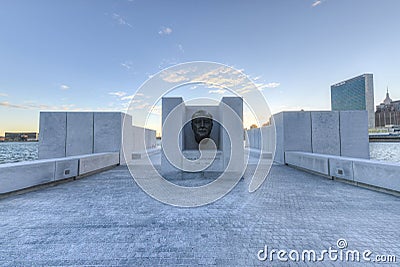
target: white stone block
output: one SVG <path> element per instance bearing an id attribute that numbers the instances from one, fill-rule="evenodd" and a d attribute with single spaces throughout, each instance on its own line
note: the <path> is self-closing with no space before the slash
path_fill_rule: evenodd
<path id="1" fill-rule="evenodd" d="M 133 151 L 136 152 L 143 152 L 145 149 L 144 138 L 145 140 L 145 132 L 144 128 L 136 126 L 133 126 L 133 137 L 134 147 Z"/>
<path id="2" fill-rule="evenodd" d="M 93 153 L 93 116 L 93 112 L 67 112 L 67 124 L 66 147 L 66 156 L 71 156 L 87 154 Z"/>
<path id="3" fill-rule="evenodd" d="M 145 151 L 147 150 L 145 149 L 151 149 L 156 147 L 156 131 L 154 130 L 149 129 L 136 126 L 133 126 L 133 135 L 134 147 L 133 151 L 136 153 L 141 153 Z"/>
<path id="4" fill-rule="evenodd" d="M 119 152 L 121 148 L 122 136 L 122 128 L 123 114 L 119 112 L 94 112 L 94 153 L 111 152 Z"/>
<path id="5" fill-rule="evenodd" d="M 245 130 L 244 134 L 245 138 L 245 147 L 248 148 L 250 147 L 249 137 L 249 133 L 247 132 L 250 130 Z"/>
<path id="6" fill-rule="evenodd" d="M 156 148 L 156 130 L 148 129 L 146 129 L 148 136 L 147 135 L 148 144 L 147 148 Z"/>
<path id="7" fill-rule="evenodd" d="M 253 136 L 253 132 L 252 129 L 248 129 L 250 130 L 246 130 L 246 143 L 248 147 L 253 148 L 254 148 Z"/>
<path id="8" fill-rule="evenodd" d="M 352 181 L 354 180 L 353 171 L 353 159 L 351 158 L 342 157 L 334 156 L 330 156 L 329 159 L 329 170 L 330 176 L 339 178 Z"/>
<path id="9" fill-rule="evenodd" d="M 244 160 L 243 125 L 243 99 L 240 97 L 223 97 L 219 106 L 219 112 L 221 123 L 224 127 L 221 127 L 221 140 L 222 146 L 220 146 L 220 150 L 222 150 L 222 156 L 224 159 L 224 170 L 230 163 L 231 167 L 231 171 L 241 172 L 243 167 Z M 229 126 L 230 128 L 229 136 L 225 128 Z M 227 110 L 233 110 L 233 113 Z M 235 149 L 237 152 L 231 152 Z M 235 154 L 231 157 L 232 153 Z"/>
<path id="10" fill-rule="evenodd" d="M 114 166 L 119 164 L 119 152 L 115 152 L 113 153 L 100 153 L 80 156 L 79 159 L 79 175 L 82 175 L 96 171 L 109 167 Z"/>
<path id="11" fill-rule="evenodd" d="M 327 155 L 310 153 L 302 152 L 292 152 L 289 151 L 285 152 L 285 163 L 294 166 L 322 174 L 327 175 L 329 175 L 329 158 Z"/>
<path id="12" fill-rule="evenodd" d="M 67 116 L 65 112 L 40 112 L 39 140 L 38 151 L 38 158 L 43 159 L 65 157 L 66 153 L 66 144 L 65 146 L 67 125 L 66 118 Z"/>
<path id="13" fill-rule="evenodd" d="M 38 160 L 34 161 L 31 161 L 14 163 L 0 164 L 0 194 L 6 193 L 27 188 L 34 186 L 51 182 L 54 180 L 55 164 L 55 160 Z"/>
<path id="14" fill-rule="evenodd" d="M 259 128 L 255 128 L 254 131 L 255 147 L 257 149 L 261 149 L 261 132 Z"/>
<path id="15" fill-rule="evenodd" d="M 400 192 L 400 164 L 375 161 L 370 160 L 354 159 L 353 163 L 354 173 L 354 181 L 362 183 L 392 190 Z"/>
<path id="16" fill-rule="evenodd" d="M 339 123 L 339 112 L 335 111 L 319 111 L 317 112 L 311 112 L 312 130 L 312 152 L 322 154 L 335 155 L 340 156 L 340 146 Z"/>
<path id="17" fill-rule="evenodd" d="M 122 113 L 121 112 L 122 120 L 122 140 L 120 154 L 120 163 L 121 165 L 125 165 L 130 163 L 132 159 L 132 155 L 134 147 L 134 143 L 133 134 L 134 130 L 132 124 L 132 116 L 128 114 Z"/>
<path id="18" fill-rule="evenodd" d="M 284 133 L 284 151 L 297 151 L 312 152 L 311 139 L 311 119 L 310 112 L 301 111 L 297 112 L 283 112 Z"/>
<path id="19" fill-rule="evenodd" d="M 223 164 L 222 151 L 217 151 L 217 153 L 213 161 L 204 171 L 209 172 L 220 172 L 225 169 L 224 168 Z M 196 150 L 185 150 L 184 152 L 183 150 L 183 155 L 188 159 L 195 161 L 196 161 L 200 168 L 204 164 L 200 158 L 200 151 Z M 185 166 L 185 163 L 182 164 L 185 169 L 189 168 L 189 166 Z M 211 159 L 205 158 L 202 159 L 207 162 Z"/>
<path id="20" fill-rule="evenodd" d="M 234 146 L 234 149 L 241 152 L 235 153 L 235 157 L 232 159 L 237 160 L 241 164 L 232 163 L 232 171 L 236 171 L 236 168 L 240 168 L 244 161 L 244 135 L 242 117 L 243 119 L 243 99 L 239 97 L 223 97 L 220 103 L 202 106 L 196 105 L 185 105 L 182 98 L 164 98 L 162 99 L 163 147 L 161 158 L 161 169 L 163 174 L 168 174 L 182 171 L 178 168 L 175 168 L 170 162 L 174 162 L 176 166 L 193 164 L 182 158 L 182 155 L 193 153 L 198 150 L 198 145 L 195 139 L 191 126 L 191 119 L 193 114 L 200 110 L 204 110 L 211 114 L 213 119 L 213 126 L 211 132 L 210 137 L 214 142 L 221 155 L 221 159 L 223 168 L 220 170 L 214 170 L 213 167 L 206 170 L 221 171 L 226 168 L 231 161 L 231 142 Z M 171 146 L 171 149 L 176 149 L 171 144 L 179 146 L 180 151 L 168 155 L 168 160 L 164 152 L 167 146 Z M 165 126 L 165 121 L 174 109 L 173 119 Z M 168 127 L 172 133 L 174 129 L 179 132 L 176 137 L 171 134 L 166 134 Z M 228 126 L 231 128 L 230 137 L 224 128 Z M 221 166 L 217 164 L 213 166 Z"/>
<path id="21" fill-rule="evenodd" d="M 273 126 L 276 132 L 274 133 L 275 141 L 275 161 L 281 163 L 285 162 L 284 156 L 286 151 L 297 151 L 312 152 L 311 125 L 311 117 L 310 112 L 299 111 L 301 112 L 282 112 L 274 115 Z"/>
<path id="22" fill-rule="evenodd" d="M 275 149 L 275 129 L 272 124 L 268 126 L 265 126 L 260 128 L 260 129 L 262 136 L 261 141 L 262 139 L 262 149 L 263 151 L 272 153 Z"/>
<path id="23" fill-rule="evenodd" d="M 367 111 L 340 111 L 340 128 L 341 156 L 359 158 L 369 159 L 369 147 L 368 124 L 368 116 Z"/>
<path id="24" fill-rule="evenodd" d="M 55 163 L 55 170 L 54 179 L 55 181 L 74 177 L 78 176 L 78 173 L 79 159 L 75 158 L 71 158 L 67 158 L 57 159 Z"/>
<path id="25" fill-rule="evenodd" d="M 184 100 L 180 97 L 163 97 L 162 100 L 162 125 L 164 123 L 171 112 L 177 107 L 180 109 L 181 116 L 171 121 L 175 124 L 170 127 L 178 127 L 180 130 L 183 126 L 183 122 L 184 118 L 183 117 L 184 107 L 178 107 Z M 181 172 L 173 166 L 167 158 L 162 148 L 161 159 L 161 171 L 163 174 Z M 167 144 L 171 142 L 176 142 L 176 140 L 168 140 L 168 135 L 164 134 L 164 126 L 162 129 L 163 133 L 162 144 Z M 180 147 L 183 147 L 183 141 L 182 134 L 180 134 L 178 142 Z"/>
<path id="26" fill-rule="evenodd" d="M 284 164 L 285 163 L 284 142 L 284 125 L 283 112 L 274 115 L 273 127 L 275 128 L 276 132 L 276 146 L 274 160 L 275 161 L 279 163 Z"/>

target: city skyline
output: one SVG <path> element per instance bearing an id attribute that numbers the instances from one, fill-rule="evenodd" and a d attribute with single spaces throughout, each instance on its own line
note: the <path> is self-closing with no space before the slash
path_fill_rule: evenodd
<path id="1" fill-rule="evenodd" d="M 125 111 L 133 94 L 147 79 L 164 68 L 180 63 L 197 60 L 219 62 L 240 69 L 259 85 L 273 113 L 285 110 L 330 110 L 330 86 L 340 81 L 366 73 L 374 74 L 374 103 L 382 103 L 388 86 L 393 100 L 400 99 L 400 78 L 397 73 L 400 68 L 400 37 L 396 34 L 400 19 L 397 14 L 400 3 L 394 0 L 382 1 L 346 1 L 334 0 L 316 1 L 310 0 L 294 1 L 222 1 L 187 2 L 177 1 L 128 1 L 58 1 L 3 1 L 0 5 L 0 29 L 2 33 L 0 49 L 0 136 L 4 136 L 4 131 L 38 131 L 39 110 L 94 110 Z M 221 92 L 216 89 L 208 93 L 214 97 L 219 97 Z"/>

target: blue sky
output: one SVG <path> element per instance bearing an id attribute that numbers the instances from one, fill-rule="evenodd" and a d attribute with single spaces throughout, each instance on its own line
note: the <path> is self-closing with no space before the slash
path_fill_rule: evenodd
<path id="1" fill-rule="evenodd" d="M 164 68 L 179 63 L 196 60 L 219 62 L 240 69 L 263 86 L 263 92 L 273 113 L 284 110 L 330 110 L 330 85 L 345 79 L 364 73 L 374 73 L 375 105 L 384 100 L 387 85 L 393 99 L 400 99 L 400 15 L 400 0 L 349 0 L 213 1 L 141 1 L 137 0 L 103 1 L 37 1 L 1 0 L 0 5 L 0 136 L 6 131 L 38 131 L 39 110 L 124 110 L 132 94 L 152 75 Z"/>

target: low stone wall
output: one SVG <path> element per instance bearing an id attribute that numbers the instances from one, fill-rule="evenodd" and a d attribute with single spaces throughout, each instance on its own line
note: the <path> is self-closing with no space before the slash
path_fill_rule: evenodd
<path id="1" fill-rule="evenodd" d="M 79 169 L 78 167 L 79 172 L 79 176 L 80 176 L 100 170 L 106 168 L 117 165 L 120 163 L 120 157 L 119 153 L 115 152 L 116 153 L 99 153 L 95 154 L 83 155 L 79 157 Z"/>
<path id="2" fill-rule="evenodd" d="M 82 155 L 62 158 L 57 158 L 41 160 L 29 161 L 14 163 L 0 164 L 0 195 L 44 184 L 46 184 L 84 175 L 109 167 L 117 165 L 120 163 L 120 156 L 118 152 L 114 152 L 110 153 L 99 153 L 86 155 Z"/>
<path id="3" fill-rule="evenodd" d="M 275 127 L 272 125 L 267 125 L 269 126 L 264 126 L 260 128 L 255 128 L 247 130 L 245 135 L 246 147 L 252 148 L 264 151 L 265 152 L 273 153 L 275 150 Z"/>
<path id="4" fill-rule="evenodd" d="M 313 153 L 292 151 L 288 152 L 285 152 L 285 163 L 292 166 L 311 171 L 324 175 L 345 180 L 357 185 L 359 184 L 378 188 L 395 192 L 400 194 L 400 164 L 394 163 L 346 157 Z"/>
<path id="5" fill-rule="evenodd" d="M 285 155 L 285 163 L 294 166 L 305 169 L 322 174 L 327 175 L 329 175 L 329 157 L 326 155 L 309 153 L 301 152 L 286 152 Z"/>
<path id="6" fill-rule="evenodd" d="M 274 161 L 281 163 L 285 163 L 285 152 L 292 151 L 298 151 L 307 152 L 345 157 L 351 157 L 369 159 L 368 122 L 367 111 L 291 111 L 289 112 L 282 112 L 274 115 L 272 125 L 255 129 L 247 130 L 246 143 L 248 147 L 270 152 L 274 154 Z"/>
<path id="7" fill-rule="evenodd" d="M 141 152 L 156 147 L 156 131 L 132 125 L 132 117 L 128 114 L 120 112 L 40 112 L 39 143 L 39 159 L 47 159 L 67 157 L 79 155 L 109 152 L 120 152 L 120 164 L 126 164 L 130 162 L 133 152 Z"/>
<path id="8" fill-rule="evenodd" d="M 133 137 L 132 135 L 133 141 L 133 153 L 137 154 L 138 153 L 142 153 L 149 149 L 155 148 L 156 146 L 156 131 L 154 130 L 149 129 L 137 126 L 132 126 L 133 130 Z"/>
<path id="9" fill-rule="evenodd" d="M 388 164 L 380 162 L 369 162 L 365 160 L 358 160 L 353 162 L 354 181 L 379 187 L 384 188 L 390 189 L 395 191 L 400 192 L 400 164 Z"/>

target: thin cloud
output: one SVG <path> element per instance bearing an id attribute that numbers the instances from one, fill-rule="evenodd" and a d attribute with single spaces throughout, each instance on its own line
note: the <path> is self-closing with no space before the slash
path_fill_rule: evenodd
<path id="1" fill-rule="evenodd" d="M 69 110 L 74 109 L 75 105 L 76 104 L 70 104 L 66 105 L 62 105 L 61 108 L 58 109 L 65 110 Z"/>
<path id="2" fill-rule="evenodd" d="M 12 108 L 27 109 L 28 109 L 28 108 L 21 105 L 12 104 L 8 102 L 0 102 L 0 106 L 8 107 Z"/>
<path id="3" fill-rule="evenodd" d="M 260 91 L 261 90 L 268 88 L 275 88 L 280 86 L 280 83 L 276 82 L 269 82 L 271 83 L 263 84 L 256 84 L 259 89 L 260 87 Z"/>
<path id="4" fill-rule="evenodd" d="M 149 103 L 144 103 L 142 104 L 137 106 L 133 106 L 133 109 L 140 110 L 141 109 L 145 109 L 151 107 Z"/>
<path id="5" fill-rule="evenodd" d="M 117 22 L 120 25 L 124 25 L 129 27 L 132 28 L 134 27 L 129 23 L 128 23 L 126 19 L 120 15 L 116 13 L 113 13 L 112 16 L 113 20 Z"/>
<path id="6" fill-rule="evenodd" d="M 175 58 L 163 58 L 161 62 L 158 67 L 160 68 L 158 69 L 164 69 L 173 65 L 174 65 L 178 64 L 178 60 Z"/>
<path id="7" fill-rule="evenodd" d="M 268 83 L 262 82 L 255 83 L 247 76 L 243 74 L 243 71 L 238 71 L 225 66 L 220 67 L 199 73 L 196 68 L 190 69 L 183 69 L 176 71 L 168 70 L 161 73 L 161 77 L 165 82 L 172 83 L 180 83 L 190 81 L 203 81 L 205 85 L 211 89 L 208 93 L 217 94 L 224 94 L 227 88 L 228 88 L 241 95 L 249 93 L 256 89 L 261 90 L 268 88 L 275 88 L 281 85 L 279 82 L 272 82 Z M 259 80 L 262 78 L 257 76 L 254 80 Z"/>
<path id="8" fill-rule="evenodd" d="M 119 97 L 122 97 L 126 95 L 128 93 L 125 92 L 120 91 L 116 92 L 110 92 L 107 94 Z"/>
<path id="9" fill-rule="evenodd" d="M 146 96 L 142 93 L 134 93 L 134 94 L 124 97 L 124 99 L 133 99 L 134 97 L 141 98 L 147 98 L 147 96 Z"/>
<path id="10" fill-rule="evenodd" d="M 71 88 L 67 85 L 63 84 L 61 85 L 60 86 L 61 91 L 62 90 L 67 90 Z"/>
<path id="11" fill-rule="evenodd" d="M 163 71 L 161 74 L 161 78 L 165 81 L 171 83 L 176 83 L 188 81 L 191 79 L 185 75 L 191 70 L 179 70 L 177 71 Z"/>
<path id="12" fill-rule="evenodd" d="M 117 97 L 119 101 L 118 104 L 118 105 L 122 105 L 122 109 L 124 109 L 128 108 L 131 103 L 137 104 L 139 103 L 143 103 L 143 99 L 139 99 L 142 98 L 147 98 L 142 93 L 138 93 L 130 95 L 129 95 L 125 92 L 117 91 L 119 92 L 111 92 L 108 94 Z M 110 105 L 108 106 L 116 104 L 113 102 L 112 102 L 108 104 Z"/>
<path id="13" fill-rule="evenodd" d="M 133 99 L 135 95 L 134 94 L 132 95 L 125 96 L 121 98 L 122 101 L 127 100 L 132 100 Z"/>
<path id="14" fill-rule="evenodd" d="M 155 74 L 151 74 L 147 72 L 146 73 L 148 79 L 149 79 L 153 77 L 154 77 Z"/>
<path id="15" fill-rule="evenodd" d="M 172 29 L 169 27 L 162 26 L 159 32 L 157 33 L 160 35 L 170 35 L 172 33 Z"/>
<path id="16" fill-rule="evenodd" d="M 128 61 L 121 63 L 120 65 L 128 70 L 130 70 L 132 68 L 133 64 L 132 62 Z"/>
<path id="17" fill-rule="evenodd" d="M 180 52 L 184 53 L 185 52 L 183 47 L 182 44 L 178 44 L 178 48 Z"/>
<path id="18" fill-rule="evenodd" d="M 249 89 L 244 89 L 242 90 L 237 90 L 238 92 L 239 93 L 243 95 L 249 93 L 253 91 Z"/>
<path id="19" fill-rule="evenodd" d="M 76 105 L 72 104 L 57 106 L 51 106 L 44 104 L 38 104 L 31 102 L 29 102 L 25 104 L 15 104 L 7 102 L 0 102 L 0 106 L 11 108 L 21 109 L 28 110 L 71 110 Z"/>
<path id="20" fill-rule="evenodd" d="M 271 107 L 271 110 L 273 114 L 275 114 L 284 111 L 308 111 L 317 110 L 321 110 L 321 108 L 312 107 L 306 106 L 297 106 L 291 105 L 293 106 L 284 105 L 280 105 L 276 107 Z"/>
<path id="21" fill-rule="evenodd" d="M 209 90 L 209 93 L 212 94 L 221 94 L 221 95 L 225 93 L 227 91 L 223 89 L 217 89 L 215 90 Z"/>
<path id="22" fill-rule="evenodd" d="M 5 93 L 0 93 L 0 97 L 7 97 L 9 95 Z"/>
<path id="23" fill-rule="evenodd" d="M 315 0 L 312 5 L 312 7 L 315 7 L 319 5 L 324 1 L 321 0 Z"/>

